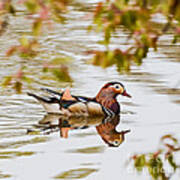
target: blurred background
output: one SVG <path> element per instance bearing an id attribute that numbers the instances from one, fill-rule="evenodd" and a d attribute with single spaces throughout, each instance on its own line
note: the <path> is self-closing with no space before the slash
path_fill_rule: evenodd
<path id="1" fill-rule="evenodd" d="M 180 34 L 180 2 L 176 0 L 161 1 L 145 0 L 141 1 L 137 0 L 132 1 L 124 0 L 109 1 L 55 0 L 2 0 L 0 4 L 0 105 L 0 179 L 15 179 L 20 180 L 41 179 L 45 180 L 54 179 L 100 179 L 107 180 L 111 178 L 127 180 L 132 179 L 179 179 L 180 148 L 179 139 L 180 119 L 180 44 L 179 40 Z M 125 137 L 124 142 L 117 148 L 109 147 L 101 138 L 97 132 L 96 128 L 102 120 L 90 120 L 83 124 L 84 121 L 70 121 L 70 126 L 76 127 L 69 131 L 68 138 L 60 137 L 58 119 L 52 118 L 56 125 L 57 130 L 46 133 L 41 132 L 42 128 L 39 124 L 47 118 L 43 108 L 33 99 L 27 96 L 27 92 L 32 91 L 38 93 L 43 86 L 58 91 L 69 86 L 73 94 L 93 97 L 105 83 L 111 81 L 118 81 L 123 83 L 133 98 L 118 97 L 121 107 L 120 122 L 114 127 L 117 131 L 132 130 Z M 27 129 L 36 129 L 28 134 Z"/>

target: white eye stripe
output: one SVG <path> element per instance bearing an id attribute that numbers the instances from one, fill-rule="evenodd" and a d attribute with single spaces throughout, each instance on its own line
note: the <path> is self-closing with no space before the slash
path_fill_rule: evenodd
<path id="1" fill-rule="evenodd" d="M 112 87 L 118 90 L 122 88 L 123 87 L 119 84 L 115 84 L 110 87 Z"/>

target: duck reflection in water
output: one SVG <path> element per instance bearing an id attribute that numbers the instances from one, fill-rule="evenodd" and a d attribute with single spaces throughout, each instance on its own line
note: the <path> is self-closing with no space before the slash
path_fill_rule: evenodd
<path id="1" fill-rule="evenodd" d="M 125 135 L 130 132 L 130 130 L 126 130 L 118 132 L 115 127 L 120 123 L 120 116 L 108 117 L 70 117 L 54 115 L 46 115 L 39 123 L 39 127 L 41 127 L 45 134 L 46 133 L 50 133 L 56 131 L 60 131 L 60 137 L 64 138 L 68 138 L 68 135 L 69 131 L 79 129 L 86 129 L 90 127 L 95 127 L 97 131 L 97 132 L 101 137 L 104 142 L 109 146 L 113 147 L 117 147 L 121 145 L 124 141 L 125 139 Z"/>

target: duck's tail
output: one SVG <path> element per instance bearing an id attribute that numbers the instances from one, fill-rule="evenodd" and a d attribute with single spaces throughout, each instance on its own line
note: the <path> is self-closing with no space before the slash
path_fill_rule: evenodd
<path id="1" fill-rule="evenodd" d="M 58 98 L 62 98 L 61 97 L 63 94 L 63 92 L 57 92 L 53 90 L 46 88 L 41 88 L 42 91 L 46 92 L 51 95 Z"/>
<path id="2" fill-rule="evenodd" d="M 30 96 L 34 97 L 36 99 L 41 102 L 48 103 L 50 103 L 50 99 L 45 97 L 42 97 L 32 93 L 28 92 L 27 94 Z"/>
<path id="3" fill-rule="evenodd" d="M 55 97 L 42 97 L 33 93 L 28 92 L 27 94 L 30 96 L 34 97 L 34 98 L 40 102 L 48 114 L 49 113 L 55 113 L 59 114 L 60 112 L 60 108 L 59 99 Z"/>

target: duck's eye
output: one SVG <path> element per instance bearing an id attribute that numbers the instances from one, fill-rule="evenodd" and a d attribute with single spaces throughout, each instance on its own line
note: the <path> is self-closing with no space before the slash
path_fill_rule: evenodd
<path id="1" fill-rule="evenodd" d="M 120 89 L 121 87 L 121 86 L 117 84 L 118 85 L 113 86 L 116 88 L 114 89 Z"/>
<path id="2" fill-rule="evenodd" d="M 119 146 L 119 144 L 120 144 L 118 140 L 114 140 L 116 141 L 113 141 L 114 146 Z"/>

